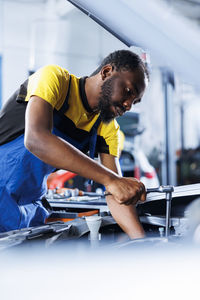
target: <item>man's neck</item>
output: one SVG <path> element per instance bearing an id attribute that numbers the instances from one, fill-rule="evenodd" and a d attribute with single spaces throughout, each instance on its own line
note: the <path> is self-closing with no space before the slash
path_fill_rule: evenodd
<path id="1" fill-rule="evenodd" d="M 98 105 L 100 92 L 100 88 L 99 77 L 97 73 L 96 75 L 95 75 L 91 77 L 86 78 L 85 87 L 85 91 L 88 101 L 88 103 L 93 112 L 97 112 L 98 110 Z"/>

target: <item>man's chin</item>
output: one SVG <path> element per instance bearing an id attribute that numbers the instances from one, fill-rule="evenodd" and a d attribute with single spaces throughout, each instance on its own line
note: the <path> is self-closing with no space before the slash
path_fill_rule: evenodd
<path id="1" fill-rule="evenodd" d="M 106 116 L 101 114 L 100 117 L 101 115 L 101 119 L 103 123 L 108 124 L 116 117 L 112 115 L 113 116 Z"/>

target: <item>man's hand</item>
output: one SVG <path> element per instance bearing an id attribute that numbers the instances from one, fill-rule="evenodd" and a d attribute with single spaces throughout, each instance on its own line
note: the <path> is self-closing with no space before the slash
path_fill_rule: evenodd
<path id="1" fill-rule="evenodd" d="M 123 204 L 127 205 L 134 204 L 134 205 L 139 201 L 144 202 L 146 199 L 146 192 L 145 187 L 143 183 L 134 178 L 126 177 L 120 177 L 116 178 L 106 185 L 106 189 L 108 193 L 112 194 L 114 198 L 119 204 Z"/>

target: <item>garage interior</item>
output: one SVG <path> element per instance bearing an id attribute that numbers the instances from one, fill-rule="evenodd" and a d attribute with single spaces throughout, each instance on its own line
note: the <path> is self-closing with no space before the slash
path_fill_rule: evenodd
<path id="1" fill-rule="evenodd" d="M 146 92 L 141 102 L 117 119 L 123 134 L 123 146 L 121 150 L 120 161 L 123 176 L 136 178 L 145 184 L 148 199 L 143 203 L 139 202 L 136 207 L 138 216 L 146 234 L 146 238 L 130 240 L 113 218 L 106 202 L 106 192 L 104 186 L 96 182 L 89 182 L 87 178 L 59 168 L 49 176 L 47 182 L 48 189 L 42 203 L 49 213 L 44 225 L 19 229 L 0 233 L 0 259 L 2 267 L 2 284 L 0 284 L 5 299 L 12 299 L 16 293 L 8 289 L 11 281 L 19 294 L 21 285 L 19 277 L 23 278 L 23 292 L 19 298 L 24 300 L 37 276 L 40 282 L 28 299 L 62 297 L 67 294 L 75 299 L 87 294 L 87 299 L 113 298 L 138 296 L 142 299 L 153 299 L 168 298 L 172 296 L 197 298 L 200 233 L 200 87 L 199 77 L 200 57 L 200 0 L 103 0 L 99 1 L 63 0 L 0 0 L 0 109 L 25 79 L 43 66 L 50 64 L 62 66 L 78 77 L 87 76 L 93 72 L 105 56 L 113 51 L 121 49 L 131 50 L 141 57 L 150 71 L 150 81 Z M 30 280 L 24 276 L 24 270 L 31 270 Z M 8 278 L 14 265 L 13 278 Z M 42 285 L 45 276 L 48 283 Z M 122 283 L 117 286 L 117 279 Z"/>

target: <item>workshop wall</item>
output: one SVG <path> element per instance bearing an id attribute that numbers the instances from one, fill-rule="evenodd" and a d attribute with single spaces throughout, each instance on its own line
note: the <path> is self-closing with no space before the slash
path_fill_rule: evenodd
<path id="1" fill-rule="evenodd" d="M 26 77 L 28 72 L 28 67 L 30 47 L 30 30 L 32 21 L 36 18 L 41 16 L 43 11 L 44 3 L 42 2 L 37 2 L 37 5 L 32 1 L 23 2 L 19 1 L 1 1 L 1 18 L 0 22 L 2 29 L 2 36 L 0 40 L 0 49 L 2 49 L 2 73 L 3 77 L 2 84 L 2 94 L 3 102 L 7 100 L 8 98 L 19 85 Z"/>
<path id="2" fill-rule="evenodd" d="M 31 59 L 33 62 L 31 68 L 36 69 L 42 65 L 49 63 L 55 63 L 64 66 L 71 72 L 79 76 L 90 74 L 97 66 L 103 57 L 105 52 L 108 53 L 114 49 L 121 48 L 125 48 L 123 44 L 106 32 L 97 24 L 89 18 L 75 9 L 74 9 L 64 18 L 55 17 L 50 19 L 44 19 L 36 20 L 33 25 L 34 29 L 34 35 L 32 40 Z M 108 43 L 105 42 L 109 39 Z"/>

